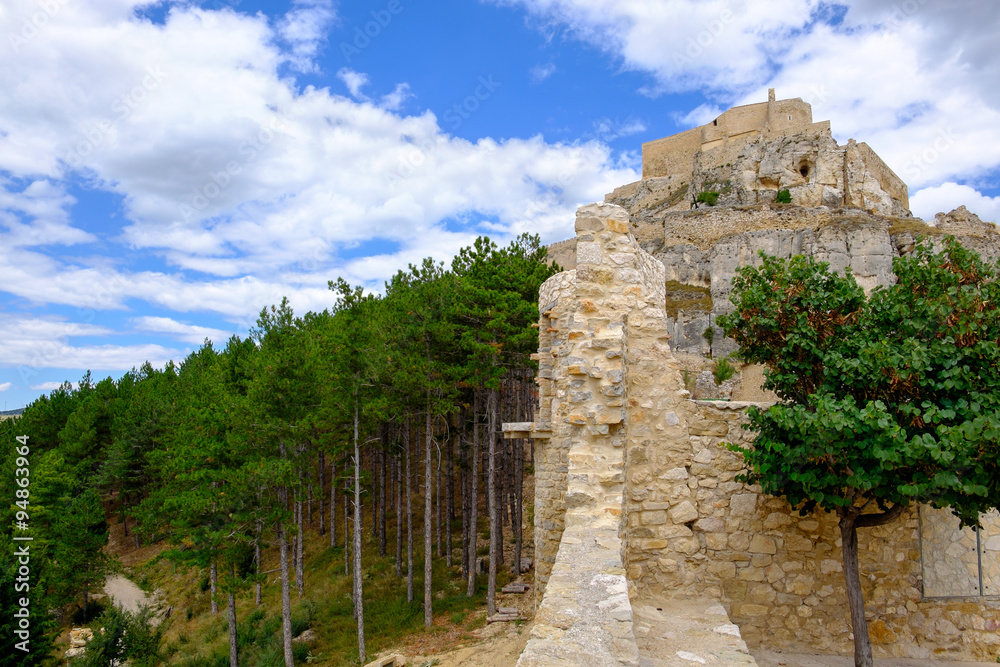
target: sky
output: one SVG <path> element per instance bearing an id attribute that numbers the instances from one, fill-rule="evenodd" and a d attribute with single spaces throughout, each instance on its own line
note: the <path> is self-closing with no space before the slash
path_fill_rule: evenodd
<path id="1" fill-rule="evenodd" d="M 287 296 L 298 314 L 333 306 L 327 282 L 339 277 L 377 292 L 393 273 L 428 256 L 445 262 L 483 233 L 501 244 L 526 231 L 549 243 L 572 237 L 575 208 L 641 176 L 641 144 L 707 122 L 730 106 L 767 100 L 767 89 L 812 103 L 814 120 L 830 120 L 837 141 L 864 140 L 908 183 L 913 214 L 925 219 L 963 204 L 986 220 L 1000 221 L 1000 3 L 965 0 L 768 0 L 210 0 L 203 2 L 116 0 L 5 0 L 0 6 L 0 409 L 16 409 L 90 369 L 97 378 L 181 359 L 208 339 L 220 346 L 233 334 L 245 337 L 261 309 Z"/>

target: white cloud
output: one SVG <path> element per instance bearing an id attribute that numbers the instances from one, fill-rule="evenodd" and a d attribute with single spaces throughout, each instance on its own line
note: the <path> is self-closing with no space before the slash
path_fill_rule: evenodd
<path id="1" fill-rule="evenodd" d="M 61 388 L 66 383 L 60 382 L 47 382 L 33 385 L 29 388 L 37 391 L 53 391 Z M 75 389 L 79 387 L 79 383 L 69 383 L 71 388 Z"/>
<path id="2" fill-rule="evenodd" d="M 523 7 L 533 15 L 534 23 L 565 28 L 574 35 L 616 57 L 624 69 L 648 72 L 653 80 L 643 91 L 649 94 L 696 91 L 707 95 L 711 100 L 679 119 L 684 125 L 697 125 L 714 117 L 724 107 L 766 100 L 766 87 L 777 87 L 779 97 L 801 97 L 813 104 L 816 120 L 831 119 L 834 132 L 841 140 L 852 137 L 870 144 L 911 187 L 935 185 L 949 180 L 974 178 L 1000 166 L 1000 60 L 995 57 L 997 36 L 1000 32 L 1000 4 L 965 0 L 947 4 L 925 0 L 889 3 L 878 0 L 845 0 L 834 5 L 816 0 L 781 0 L 765 3 L 736 0 L 493 0 L 497 3 Z M 848 9 L 841 25 L 832 19 L 835 11 Z"/>
<path id="3" fill-rule="evenodd" d="M 181 350 L 170 349 L 155 345 L 90 345 L 74 346 L 69 341 L 74 338 L 113 335 L 113 331 L 104 327 L 47 318 L 7 317 L 0 324 L 0 367 L 16 368 L 30 377 L 39 368 L 86 368 L 106 370 L 127 370 L 148 360 L 155 366 L 163 365 L 169 359 L 181 359 L 186 354 Z"/>
<path id="4" fill-rule="evenodd" d="M 594 132 L 597 138 L 605 142 L 609 142 L 619 138 L 633 135 L 646 131 L 647 127 L 641 120 L 633 119 L 622 121 L 615 119 L 603 118 L 594 122 Z"/>
<path id="5" fill-rule="evenodd" d="M 370 79 L 367 74 L 358 72 L 348 67 L 343 67 L 337 72 L 337 76 L 346 86 L 352 97 L 363 100 L 368 98 L 362 93 L 362 89 L 370 83 Z"/>
<path id="6" fill-rule="evenodd" d="M 310 86 L 301 90 L 280 69 L 310 52 L 304 45 L 320 43 L 319 16 L 294 13 L 328 5 L 298 5 L 276 26 L 263 17 L 177 5 L 160 25 L 133 17 L 130 3 L 67 3 L 34 37 L 14 51 L 1 42 L 0 111 L 0 169 L 16 180 L 0 183 L 0 289 L 36 303 L 63 304 L 98 310 L 133 308 L 135 299 L 177 312 L 215 312 L 238 324 L 255 317 L 261 307 L 288 295 L 297 311 L 324 308 L 333 302 L 325 281 L 338 276 L 376 288 L 401 265 L 428 256 L 445 259 L 480 233 L 490 231 L 501 241 L 523 231 L 539 232 L 547 243 L 572 235 L 573 209 L 638 176 L 596 141 L 571 145 L 549 144 L 538 138 L 470 142 L 450 135 L 433 114 L 407 115 L 397 113 L 411 93 L 404 83 L 374 103 L 364 98 L 368 75 L 345 69 L 339 74 L 358 101 Z M 113 226 L 97 234 L 72 227 L 66 183 L 82 177 L 93 188 L 121 197 L 124 217 L 103 222 Z M 44 243 L 46 235 L 60 243 L 124 244 L 138 257 L 156 254 L 169 264 L 167 270 L 136 270 L 120 261 L 86 262 L 71 255 L 14 248 Z M 342 260 L 343 250 L 374 239 L 392 239 L 397 246 L 382 258 Z M 12 12 L 0 19 L 0 35 L 20 28 Z M 37 6 L 30 0 L 13 0 L 22 15 Z M 12 186 L 21 179 L 40 184 L 33 190 Z"/>
<path id="7" fill-rule="evenodd" d="M 0 383 L 0 392 L 5 392 L 9 390 L 14 385 L 10 382 L 6 382 L 4 383 Z"/>
<path id="8" fill-rule="evenodd" d="M 381 107 L 389 111 L 398 111 L 403 105 L 407 99 L 413 97 L 408 84 L 401 83 L 396 85 L 393 91 L 381 98 Z"/>
<path id="9" fill-rule="evenodd" d="M 914 215 L 928 221 L 932 221 L 937 213 L 947 213 L 962 205 L 966 207 L 985 221 L 992 222 L 1000 221 L 1000 197 L 991 197 L 983 195 L 970 186 L 957 184 L 953 182 L 946 182 L 939 186 L 924 188 L 910 197 L 910 206 Z"/>
<path id="10" fill-rule="evenodd" d="M 531 81 L 536 84 L 540 83 L 547 79 L 556 72 L 556 65 L 552 63 L 547 63 L 534 66 L 529 70 L 529 76 Z"/>
<path id="11" fill-rule="evenodd" d="M 170 318 L 145 316 L 133 319 L 133 324 L 136 330 L 147 333 L 167 334 L 180 341 L 200 346 L 206 338 L 211 340 L 215 346 L 223 346 L 233 333 L 212 328 L 182 323 Z"/>
<path id="12" fill-rule="evenodd" d="M 718 105 L 706 103 L 698 106 L 690 111 L 686 114 L 677 114 L 675 119 L 680 125 L 691 128 L 706 124 L 723 113 L 724 109 L 720 108 Z"/>
<path id="13" fill-rule="evenodd" d="M 311 59 L 316 56 L 330 26 L 336 18 L 330 0 L 296 0 L 293 8 L 278 22 L 277 29 L 281 37 L 290 44 L 292 56 L 291 60 L 294 68 L 306 72 L 316 69 Z"/>

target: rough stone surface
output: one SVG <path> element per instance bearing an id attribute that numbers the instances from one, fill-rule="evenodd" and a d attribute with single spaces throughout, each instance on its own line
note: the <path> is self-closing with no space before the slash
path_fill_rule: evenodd
<path id="1" fill-rule="evenodd" d="M 547 280 L 540 293 L 539 405 L 532 430 L 552 433 L 536 445 L 536 595 L 541 596 L 536 626 L 522 658 L 523 665 L 635 664 L 638 659 L 634 612 L 620 588 L 625 585 L 631 597 L 690 605 L 712 602 L 729 614 L 707 630 L 736 623 L 747 645 L 811 652 L 850 652 L 851 644 L 836 517 L 821 513 L 801 516 L 784 502 L 736 479 L 743 471 L 743 459 L 723 445 L 752 446 L 752 434 L 745 431 L 747 402 L 690 400 L 666 337 L 665 270 L 624 227 L 628 214 L 618 206 L 593 204 L 580 210 L 579 237 L 590 245 L 587 263 Z M 977 554 L 966 535 L 936 520 L 926 508 L 912 508 L 898 522 L 860 532 L 860 567 L 877 657 L 916 658 L 942 654 L 954 659 L 994 658 L 1000 646 L 1000 597 L 994 593 L 1000 571 L 1000 518 L 985 517 Z M 893 235 L 861 224 L 854 229 L 808 231 L 822 242 L 830 262 L 852 267 L 875 283 L 892 277 L 883 270 L 891 260 Z M 971 582 L 971 557 L 982 558 L 985 594 L 963 590 L 962 597 L 937 597 L 945 588 Z M 942 224 L 955 225 L 990 244 L 997 235 L 968 216 L 958 215 Z M 678 650 L 709 660 L 695 649 L 678 647 L 669 659 L 683 661 Z M 715 273 L 730 275 L 739 262 L 725 264 Z M 858 255 L 851 247 L 877 248 Z M 772 243 L 787 243 L 788 237 L 776 236 Z"/>

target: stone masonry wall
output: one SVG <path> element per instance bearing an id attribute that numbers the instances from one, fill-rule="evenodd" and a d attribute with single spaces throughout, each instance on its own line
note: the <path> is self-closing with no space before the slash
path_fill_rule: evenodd
<path id="1" fill-rule="evenodd" d="M 543 307 L 540 328 L 544 334 L 537 359 L 549 377 L 540 376 L 542 405 L 533 429 L 543 431 L 547 416 L 551 434 L 540 450 L 544 489 L 536 492 L 536 537 L 546 564 L 536 571 L 536 589 L 542 594 L 531 636 L 518 665 L 638 665 L 639 656 L 632 625 L 632 613 L 625 576 L 623 536 L 623 495 L 625 483 L 626 417 L 631 407 L 626 360 L 637 362 L 644 372 L 656 372 L 670 356 L 664 328 L 664 277 L 662 265 L 643 251 L 628 233 L 628 213 L 619 207 L 594 203 L 577 212 L 577 268 L 574 275 L 559 274 L 545 283 L 540 303 L 555 299 Z M 556 532 L 543 527 L 554 512 L 538 510 L 547 497 L 558 496 L 563 451 L 566 457 L 563 528 L 552 567 L 547 564 Z M 640 374 L 640 394 L 652 400 L 658 395 L 647 375 Z"/>
<path id="2" fill-rule="evenodd" d="M 752 436 L 744 430 L 746 404 L 692 400 L 686 439 L 664 441 L 647 453 L 643 466 L 630 456 L 627 496 L 630 536 L 641 534 L 628 558 L 630 583 L 646 595 L 681 599 L 694 595 L 719 595 L 748 645 L 793 650 L 850 652 L 852 644 L 842 570 L 839 531 L 835 516 L 819 512 L 802 518 L 783 500 L 761 494 L 759 486 L 749 486 L 734 480 L 744 467 L 740 456 L 722 447 L 725 441 L 749 446 Z M 913 510 L 891 525 L 860 531 L 860 568 L 875 656 L 926 657 L 947 653 L 951 659 L 996 659 L 1000 644 L 1000 596 L 933 598 L 925 580 L 928 560 L 953 554 L 970 546 L 947 531 L 926 532 L 922 550 L 920 524 L 929 512 Z M 1000 531 L 997 520 L 987 520 L 985 535 Z M 654 508 L 667 508 L 651 522 L 642 520 Z"/>

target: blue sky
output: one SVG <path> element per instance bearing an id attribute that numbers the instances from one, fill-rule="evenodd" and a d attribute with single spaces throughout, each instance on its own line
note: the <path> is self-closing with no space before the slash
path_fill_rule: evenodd
<path id="1" fill-rule="evenodd" d="M 980 2 L 752 0 L 421 0 L 140 2 L 136 0 L 11 0 L 0 6 L 0 405 L 14 409 L 87 370 L 116 377 L 133 366 L 181 359 L 207 337 L 221 344 L 232 334 L 245 335 L 261 308 L 288 296 L 298 313 L 332 305 L 326 282 L 339 276 L 375 290 L 395 271 L 428 255 L 444 260 L 485 232 L 502 243 L 527 230 L 549 243 L 571 236 L 574 208 L 639 177 L 641 143 L 706 122 L 729 106 L 765 100 L 767 88 L 813 103 L 815 120 L 831 119 L 836 138 L 866 140 L 909 185 L 913 212 L 925 218 L 963 204 L 991 222 L 1000 216 L 1000 67 L 993 53 L 1000 34 L 1000 5 Z"/>

